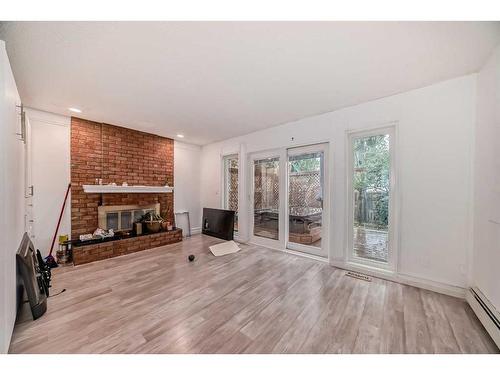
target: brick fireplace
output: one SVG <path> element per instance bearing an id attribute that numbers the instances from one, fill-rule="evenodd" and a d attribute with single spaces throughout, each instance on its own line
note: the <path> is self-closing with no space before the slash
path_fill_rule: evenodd
<path id="1" fill-rule="evenodd" d="M 130 185 L 165 186 L 174 186 L 174 147 L 172 139 L 117 126 L 72 117 L 71 122 L 71 239 L 78 239 L 81 234 L 93 233 L 98 226 L 98 206 L 150 206 L 159 203 L 161 216 L 170 222 L 174 223 L 173 206 L 173 193 L 136 193 L 90 194 L 83 191 L 83 185 L 92 185 L 102 178 L 102 184 L 115 183 L 120 186 L 124 182 Z M 159 243 L 156 237 L 150 246 L 159 246 L 165 242 L 170 243 L 172 239 L 164 233 L 157 237 L 164 240 Z M 75 247 L 74 252 L 75 264 L 77 263 L 78 253 L 85 250 Z M 87 250 L 86 259 L 97 260 L 100 256 L 90 257 Z M 127 249 L 117 249 L 116 254 L 127 253 Z M 182 236 L 171 235 L 178 241 Z M 128 241 L 133 243 L 128 239 L 114 242 Z M 109 250 L 104 257 L 109 257 Z"/>

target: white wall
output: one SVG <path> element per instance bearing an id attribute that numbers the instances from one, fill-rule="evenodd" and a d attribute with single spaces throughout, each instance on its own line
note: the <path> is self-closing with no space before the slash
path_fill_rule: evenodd
<path id="1" fill-rule="evenodd" d="M 475 137 L 474 184 L 474 248 L 473 265 L 471 285 L 479 288 L 500 312 L 500 47 L 497 47 L 478 75 L 477 94 L 477 121 Z"/>
<path id="2" fill-rule="evenodd" d="M 10 340 L 16 317 L 16 271 L 15 254 L 24 233 L 24 143 L 19 140 L 20 124 L 19 110 L 15 107 L 20 101 L 6 52 L 4 42 L 0 40 L 0 273 L 0 354 L 8 351 Z"/>
<path id="3" fill-rule="evenodd" d="M 398 134 L 396 156 L 399 162 L 399 257 L 398 274 L 447 286 L 466 287 L 466 266 L 471 246 L 471 168 L 473 128 L 475 120 L 475 101 L 476 75 L 469 75 L 430 86 L 321 115 L 310 117 L 243 136 L 204 146 L 202 152 L 201 164 L 202 206 L 220 207 L 221 180 L 220 156 L 246 147 L 242 160 L 246 160 L 246 153 L 274 148 L 330 141 L 330 159 L 332 165 L 331 218 L 329 258 L 331 262 L 344 262 L 346 258 L 344 247 L 345 240 L 346 192 L 345 147 L 347 130 L 374 128 L 396 121 Z M 240 198 L 240 209 L 245 202 Z M 246 161 L 242 167 L 247 168 Z"/>
<path id="4" fill-rule="evenodd" d="M 34 185 L 34 195 L 32 199 L 32 212 L 31 219 L 33 220 L 31 232 L 34 245 L 39 249 L 44 256 L 48 254 L 64 198 L 70 178 L 70 117 L 57 115 L 32 109 L 27 109 L 27 114 L 29 125 L 28 152 L 28 185 Z M 71 234 L 71 212 L 70 208 L 71 196 L 69 196 L 57 235 Z M 57 241 L 53 250 L 57 250 Z"/>
<path id="5" fill-rule="evenodd" d="M 201 213 L 200 194 L 201 190 L 200 183 L 200 167 L 201 147 L 181 142 L 174 141 L 174 212 L 185 211 L 189 211 L 192 232 L 196 233 L 201 230 Z"/>

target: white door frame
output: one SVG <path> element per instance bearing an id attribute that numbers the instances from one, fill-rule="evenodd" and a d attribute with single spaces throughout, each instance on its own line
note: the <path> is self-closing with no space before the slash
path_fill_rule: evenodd
<path id="1" fill-rule="evenodd" d="M 329 143 L 323 143 L 309 145 L 293 147 L 286 150 L 286 159 L 284 160 L 285 168 L 285 186 L 286 190 L 285 195 L 285 210 L 284 223 L 285 229 L 284 233 L 285 241 L 285 247 L 288 249 L 326 258 L 328 258 L 328 250 L 330 226 L 330 193 L 329 158 Z M 322 230 L 321 235 L 322 237 L 321 248 L 289 242 L 289 189 L 288 156 L 294 155 L 298 155 L 310 152 L 319 152 L 323 152 L 323 199 L 322 222 Z"/>
<path id="2" fill-rule="evenodd" d="M 346 261 L 350 264 L 395 272 L 397 270 L 398 258 L 398 230 L 397 226 L 399 221 L 398 216 L 399 211 L 398 177 L 398 168 L 396 152 L 397 142 L 397 126 L 393 123 L 392 125 L 366 130 L 355 130 L 346 132 L 346 159 L 347 163 L 346 174 L 347 201 L 346 218 L 346 239 L 345 244 Z M 353 250 L 353 193 L 352 189 L 353 169 L 353 139 L 382 134 L 388 134 L 390 138 L 389 142 L 390 160 L 390 182 L 388 233 L 388 263 L 363 258 L 355 256 Z"/>
<path id="3" fill-rule="evenodd" d="M 32 128 L 30 120 L 28 113 L 26 113 L 25 118 L 26 131 L 25 150 L 25 158 L 24 162 L 25 174 L 25 229 L 29 236 L 34 243 L 35 234 L 34 229 L 33 196 L 34 190 L 32 172 L 32 167 L 33 163 L 32 156 Z"/>
<path id="4" fill-rule="evenodd" d="M 286 149 L 274 149 L 268 151 L 252 153 L 248 155 L 248 166 L 249 195 L 249 201 L 250 203 L 248 208 L 249 222 L 249 238 L 252 243 L 275 249 L 284 249 L 285 241 L 284 235 L 285 231 L 284 227 L 285 199 L 286 187 L 284 183 L 285 179 L 286 168 L 283 167 L 283 161 L 286 157 Z M 265 159 L 268 158 L 279 158 L 279 196 L 278 223 L 278 240 L 256 236 L 254 234 L 254 178 L 255 174 L 254 169 L 254 161 L 257 160 Z"/>
<path id="5" fill-rule="evenodd" d="M 237 213 L 238 217 L 238 230 L 234 232 L 234 239 L 239 241 L 240 226 L 240 222 L 239 220 L 241 216 L 240 201 L 240 196 L 241 184 L 240 179 L 241 161 L 241 157 L 239 150 L 234 152 L 222 153 L 220 155 L 220 166 L 221 170 L 220 179 L 221 190 L 220 199 L 220 207 L 223 209 L 227 209 L 226 205 L 227 201 L 226 190 L 226 178 L 225 159 L 229 157 L 236 157 L 238 161 L 238 209 Z"/>
<path id="6" fill-rule="evenodd" d="M 229 157 L 236 156 L 238 160 L 238 170 L 240 167 L 240 157 L 238 152 L 232 152 L 230 153 L 221 153 L 220 158 L 221 172 L 222 170 L 221 177 L 221 192 L 220 196 L 221 202 L 221 208 L 226 209 L 226 180 L 225 171 L 226 173 L 225 166 L 225 159 Z M 238 195 L 239 193 L 239 188 L 240 182 L 238 179 Z"/>

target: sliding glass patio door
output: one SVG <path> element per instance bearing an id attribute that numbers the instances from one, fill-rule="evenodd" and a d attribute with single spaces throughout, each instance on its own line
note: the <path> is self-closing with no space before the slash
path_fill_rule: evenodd
<path id="1" fill-rule="evenodd" d="M 328 206 L 325 202 L 328 190 L 327 185 L 328 181 L 326 164 L 327 144 L 323 144 L 287 149 L 287 179 L 286 222 L 285 226 L 286 236 L 286 248 L 323 257 L 327 257 L 326 245 L 327 229 L 325 213 Z"/>
<path id="2" fill-rule="evenodd" d="M 255 155 L 250 159 L 252 173 L 251 194 L 251 233 L 254 241 L 269 245 L 274 246 L 282 240 L 281 219 L 280 211 L 282 207 L 281 200 L 281 168 L 280 164 L 281 160 L 279 152 L 274 153 L 270 153 Z"/>
<path id="3" fill-rule="evenodd" d="M 278 149 L 263 153 L 252 154 L 249 159 L 249 164 L 251 173 L 250 188 L 250 206 L 251 218 L 250 229 L 252 242 L 279 249 L 286 249 L 323 257 L 327 257 L 328 237 L 328 185 L 327 160 L 328 144 L 318 144 L 314 145 L 285 149 Z"/>

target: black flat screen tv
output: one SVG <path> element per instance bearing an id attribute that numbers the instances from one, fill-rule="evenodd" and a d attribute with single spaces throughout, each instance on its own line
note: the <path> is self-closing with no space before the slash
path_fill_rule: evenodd
<path id="1" fill-rule="evenodd" d="M 208 235 L 222 239 L 227 240 L 233 240 L 234 226 L 235 215 L 235 211 L 229 210 L 218 209 L 208 208 L 203 208 L 202 227 L 202 233 Z"/>
<path id="2" fill-rule="evenodd" d="M 28 298 L 34 320 L 45 314 L 47 307 L 47 296 L 42 275 L 41 276 L 40 268 L 34 246 L 27 233 L 25 233 L 16 254 L 16 260 L 18 272 L 18 275 L 21 279 Z"/>

